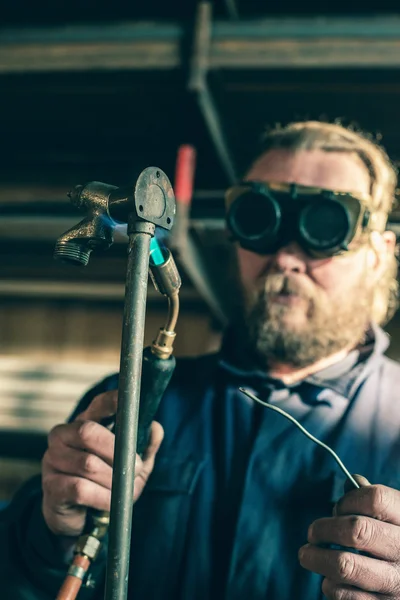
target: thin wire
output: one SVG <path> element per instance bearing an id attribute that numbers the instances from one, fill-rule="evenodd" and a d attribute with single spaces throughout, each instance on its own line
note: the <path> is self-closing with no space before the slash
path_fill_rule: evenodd
<path id="1" fill-rule="evenodd" d="M 315 443 L 329 452 L 347 477 L 358 490 L 360 486 L 347 469 L 337 454 L 327 445 L 313 436 L 291 415 L 280 408 L 263 401 L 247 390 L 239 386 L 240 391 L 256 402 L 280 414 L 285 417 L 298 427 L 303 434 Z"/>

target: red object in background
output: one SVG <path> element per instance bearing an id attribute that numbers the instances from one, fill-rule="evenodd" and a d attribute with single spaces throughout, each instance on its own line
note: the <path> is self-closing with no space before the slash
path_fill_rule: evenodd
<path id="1" fill-rule="evenodd" d="M 177 157 L 175 176 L 175 195 L 177 203 L 180 204 L 190 205 L 193 193 L 194 180 L 196 161 L 196 151 L 194 147 L 187 144 L 179 146 Z"/>

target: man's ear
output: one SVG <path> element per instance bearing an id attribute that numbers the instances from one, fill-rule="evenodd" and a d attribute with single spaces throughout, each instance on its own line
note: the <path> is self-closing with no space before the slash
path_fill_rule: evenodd
<path id="1" fill-rule="evenodd" d="M 391 231 L 386 230 L 382 233 L 375 231 L 371 232 L 370 240 L 373 252 L 374 253 L 369 253 L 368 262 L 368 267 L 374 270 L 377 278 L 379 278 L 383 273 L 387 264 L 387 260 L 395 254 L 396 242 L 396 235 Z"/>

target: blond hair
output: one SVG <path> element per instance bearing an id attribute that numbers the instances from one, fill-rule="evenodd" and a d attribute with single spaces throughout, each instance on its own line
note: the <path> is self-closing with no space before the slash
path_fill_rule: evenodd
<path id="1" fill-rule="evenodd" d="M 263 149 L 262 154 L 274 149 L 285 149 L 295 152 L 301 150 L 312 150 L 319 149 L 326 152 L 345 152 L 358 156 L 366 167 L 370 177 L 370 194 L 372 202 L 371 211 L 383 214 L 385 223 L 394 205 L 397 180 L 397 171 L 382 146 L 370 136 L 351 127 L 347 128 L 338 123 L 331 123 L 320 121 L 305 121 L 291 123 L 285 126 L 278 126 L 268 131 L 263 138 Z M 382 324 L 390 320 L 397 308 L 398 289 L 397 274 L 398 266 L 396 256 L 388 256 L 384 275 L 376 288 L 374 296 L 372 317 L 377 323 Z"/>

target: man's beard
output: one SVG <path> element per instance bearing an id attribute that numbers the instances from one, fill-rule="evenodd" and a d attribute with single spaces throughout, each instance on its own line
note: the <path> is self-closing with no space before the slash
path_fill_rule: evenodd
<path id="1" fill-rule="evenodd" d="M 242 289 L 242 314 L 240 330 L 246 351 L 250 353 L 258 366 L 264 369 L 274 363 L 283 363 L 299 368 L 307 366 L 347 348 L 353 348 L 363 340 L 370 319 L 373 296 L 373 290 L 366 287 L 366 278 L 362 277 L 339 299 L 333 299 L 323 290 L 317 287 L 310 281 L 309 285 L 294 276 L 279 274 L 270 274 L 265 277 L 260 288 L 255 292 L 248 294 Z M 298 305 L 291 309 L 290 302 L 286 304 L 271 301 L 277 294 L 292 295 L 302 299 L 303 309 L 303 318 L 300 324 L 296 323 L 290 324 L 289 311 L 299 310 Z"/>

